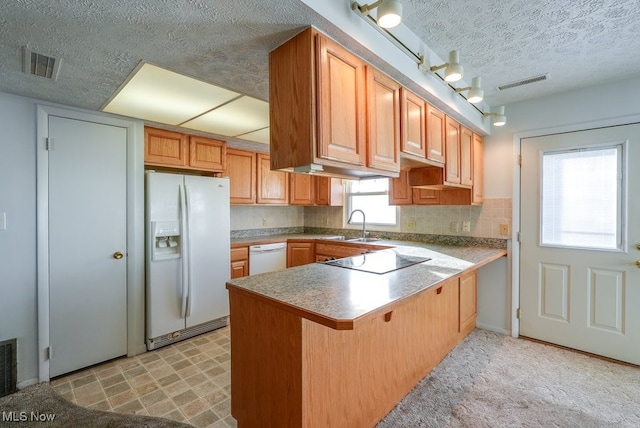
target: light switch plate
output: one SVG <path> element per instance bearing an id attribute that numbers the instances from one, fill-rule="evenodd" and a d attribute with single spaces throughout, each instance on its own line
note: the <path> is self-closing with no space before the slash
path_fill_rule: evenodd
<path id="1" fill-rule="evenodd" d="M 0 230 L 6 230 L 6 212 L 0 212 Z"/>

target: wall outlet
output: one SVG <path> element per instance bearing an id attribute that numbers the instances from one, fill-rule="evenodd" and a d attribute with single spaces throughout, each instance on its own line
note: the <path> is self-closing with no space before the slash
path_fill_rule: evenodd
<path id="1" fill-rule="evenodd" d="M 503 224 L 500 224 L 500 235 L 507 236 L 509 235 L 509 225 L 505 223 L 501 223 Z"/>
<path id="2" fill-rule="evenodd" d="M 462 226 L 463 232 L 470 232 L 470 221 L 463 221 Z"/>
<path id="3" fill-rule="evenodd" d="M 449 228 L 451 232 L 456 232 L 456 234 L 459 230 L 459 223 L 457 222 L 450 222 L 450 228 Z"/>
<path id="4" fill-rule="evenodd" d="M 262 219 L 262 224 L 263 226 L 267 226 L 267 219 L 265 218 Z"/>
<path id="5" fill-rule="evenodd" d="M 406 223 L 406 229 L 409 230 L 415 230 L 416 228 L 416 222 L 412 220 Z"/>

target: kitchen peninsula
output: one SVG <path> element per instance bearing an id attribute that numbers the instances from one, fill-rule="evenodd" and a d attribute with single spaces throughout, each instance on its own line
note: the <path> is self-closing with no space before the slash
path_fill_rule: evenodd
<path id="1" fill-rule="evenodd" d="M 382 274 L 317 263 L 304 265 L 282 271 L 234 279 L 227 283 L 230 299 L 232 413 L 240 428 L 259 426 L 296 427 L 372 427 L 382 418 L 475 327 L 476 301 L 476 272 L 478 268 L 507 254 L 503 248 L 437 246 L 415 243 L 384 243 L 393 249 L 381 250 L 412 258 L 428 258 L 423 262 Z"/>

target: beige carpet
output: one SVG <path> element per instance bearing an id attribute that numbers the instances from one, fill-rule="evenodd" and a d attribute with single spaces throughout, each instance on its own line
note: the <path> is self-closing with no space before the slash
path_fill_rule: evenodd
<path id="1" fill-rule="evenodd" d="M 640 368 L 606 361 L 564 349 L 476 329 L 462 342 L 389 413 L 378 426 L 379 428 L 396 427 L 550 427 L 569 428 L 640 427 Z"/>

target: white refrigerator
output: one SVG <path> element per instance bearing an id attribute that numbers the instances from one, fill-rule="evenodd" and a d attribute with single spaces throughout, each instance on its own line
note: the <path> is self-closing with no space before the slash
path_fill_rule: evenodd
<path id="1" fill-rule="evenodd" d="M 217 178 L 147 171 L 146 178 L 146 346 L 150 350 L 218 328 L 226 326 L 229 313 L 228 293 L 225 286 L 230 277 L 230 211 L 228 178 Z"/>

